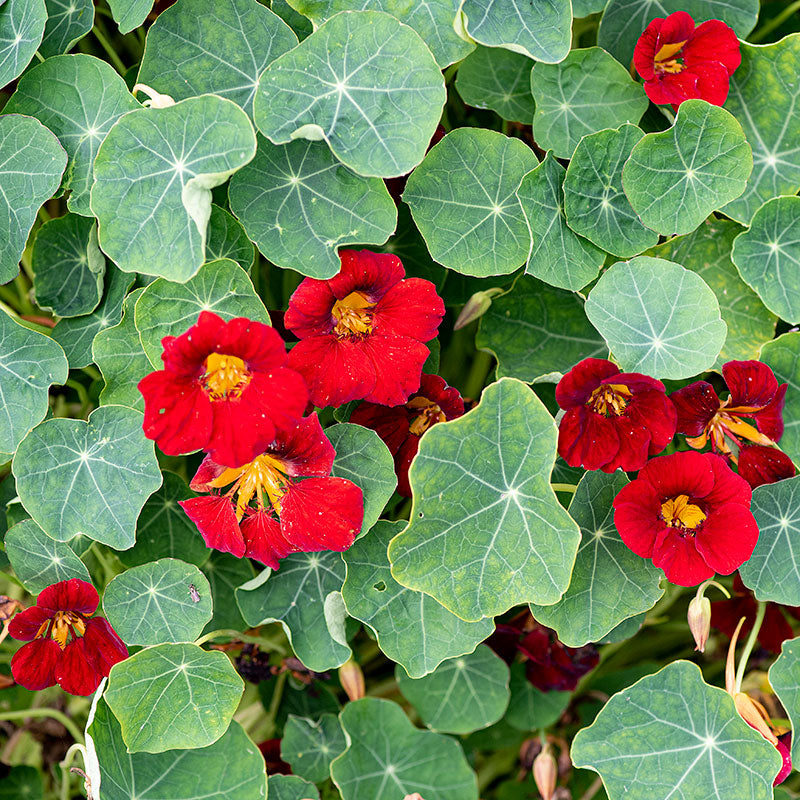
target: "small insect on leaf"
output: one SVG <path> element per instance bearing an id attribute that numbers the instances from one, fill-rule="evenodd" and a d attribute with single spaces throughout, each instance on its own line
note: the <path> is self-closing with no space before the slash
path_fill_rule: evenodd
<path id="1" fill-rule="evenodd" d="M 194 584 L 190 584 L 189 589 L 189 593 L 191 598 L 194 603 L 198 603 L 201 599 L 198 591 Z"/>

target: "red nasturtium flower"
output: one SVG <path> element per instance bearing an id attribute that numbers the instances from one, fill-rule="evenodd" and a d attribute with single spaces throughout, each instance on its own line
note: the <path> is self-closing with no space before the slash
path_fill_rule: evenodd
<path id="1" fill-rule="evenodd" d="M 128 657 L 128 650 L 105 618 L 91 617 L 100 602 L 95 588 L 89 583 L 75 578 L 50 585 L 39 594 L 35 605 L 17 614 L 9 623 L 9 634 L 16 639 L 28 642 L 17 651 L 11 661 L 12 674 L 17 683 L 31 690 L 40 690 L 58 683 L 64 691 L 76 695 L 88 695 L 93 693 L 114 664 Z"/>
<path id="2" fill-rule="evenodd" d="M 326 550 L 344 551 L 351 545 L 361 528 L 363 516 L 363 498 L 361 489 L 349 480 L 330 476 L 335 455 L 334 449 L 322 430 L 315 413 L 287 429 L 278 429 L 275 440 L 250 462 L 235 469 L 218 464 L 209 455 L 201 464 L 190 485 L 194 490 L 214 493 L 178 502 L 198 528 L 208 546 L 240 557 L 248 556 L 277 570 L 279 560 L 293 552 L 312 552 Z"/>
<path id="3" fill-rule="evenodd" d="M 643 467 L 648 457 L 661 451 L 672 439 L 675 431 L 676 415 L 662 383 L 650 377 L 635 373 L 621 373 L 616 365 L 605 359 L 586 358 L 561 378 L 556 388 L 556 400 L 565 413 L 559 424 L 558 452 L 570 466 L 612 472 L 619 468 L 625 471 L 636 471 Z"/>
<path id="4" fill-rule="evenodd" d="M 614 521 L 623 541 L 636 555 L 653 560 L 654 565 L 663 569 L 668 580 L 678 585 L 694 586 L 718 573 L 730 574 L 751 556 L 758 538 L 758 527 L 750 509 L 751 489 L 745 480 L 733 472 L 723 458 L 714 454 L 686 451 L 651 459 L 632 482 L 623 487 L 614 500 Z"/>
<path id="5" fill-rule="evenodd" d="M 457 390 L 448 386 L 442 378 L 436 375 L 422 374 L 419 391 L 414 393 L 404 405 L 388 407 L 366 402 L 361 403 L 351 414 L 350 422 L 375 430 L 393 455 L 398 479 L 398 492 L 407 498 L 412 495 L 408 477 L 410 465 L 418 450 L 421 437 L 432 425 L 462 416 L 464 412 L 464 402 Z"/>
<path id="6" fill-rule="evenodd" d="M 776 448 L 759 445 L 746 445 L 740 449 L 738 459 L 738 472 L 753 488 L 796 476 L 796 468 L 790 457 Z"/>
<path id="7" fill-rule="evenodd" d="M 267 325 L 244 318 L 225 321 L 215 314 L 203 311 L 194 325 L 178 337 L 167 336 L 162 340 L 164 369 L 147 375 L 138 385 L 145 401 L 144 432 L 168 455 L 178 455 L 205 449 L 220 463 L 230 466 L 240 466 L 249 462 L 274 438 L 277 425 L 288 427 L 303 415 L 309 396 L 302 377 L 287 367 L 287 356 L 284 343 L 277 332 Z"/>
<path id="8" fill-rule="evenodd" d="M 729 77 L 741 64 L 740 44 L 734 31 L 721 20 L 710 20 L 696 27 L 693 18 L 686 12 L 678 11 L 665 18 L 654 18 L 636 43 L 633 60 L 637 71 L 644 80 L 644 88 L 649 98 L 656 104 L 671 104 L 675 111 L 684 100 L 699 98 L 720 107 L 725 103 L 729 89 Z"/>
<path id="9" fill-rule="evenodd" d="M 317 407 L 336 406 L 359 399 L 390 406 L 403 404 L 419 388 L 422 368 L 430 353 L 424 343 L 434 338 L 446 309 L 432 282 L 418 278 L 404 279 L 405 272 L 400 259 L 393 255 L 345 250 L 340 253 L 341 271 L 331 280 L 304 279 L 290 300 L 283 322 L 300 340 L 290 351 L 289 366 L 303 375 L 309 388 L 311 400 Z"/>

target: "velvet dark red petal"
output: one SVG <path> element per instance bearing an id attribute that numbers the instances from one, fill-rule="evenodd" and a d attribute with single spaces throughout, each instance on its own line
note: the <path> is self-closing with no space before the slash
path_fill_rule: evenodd
<path id="1" fill-rule="evenodd" d="M 610 378 L 620 374 L 619 368 L 610 361 L 605 359 L 587 358 L 578 363 L 567 373 L 563 376 L 557 385 L 555 395 L 558 405 L 564 410 L 583 405 L 588 401 L 591 394 L 602 382 L 614 382 Z"/>
<path id="2" fill-rule="evenodd" d="M 439 375 L 423 373 L 421 377 L 420 390 L 413 396 L 422 396 L 430 400 L 440 407 L 448 421 L 464 415 L 464 401 L 457 389 L 449 386 Z"/>
<path id="3" fill-rule="evenodd" d="M 760 445 L 750 445 L 742 448 L 739 453 L 738 467 L 739 475 L 745 479 L 752 488 L 793 477 L 796 473 L 796 468 L 789 456 L 776 448 Z"/>
<path id="4" fill-rule="evenodd" d="M 336 453 L 332 445 L 324 433 L 318 419 L 317 415 L 314 413 L 289 427 L 279 429 L 275 440 L 263 452 L 274 456 L 282 462 L 286 474 L 294 477 L 320 476 L 324 477 L 330 475 Z"/>
<path id="5" fill-rule="evenodd" d="M 9 623 L 9 635 L 18 640 L 25 641 L 30 641 L 35 638 L 41 626 L 48 620 L 52 619 L 54 612 L 35 606 L 29 608 L 16 614 Z"/>
<path id="6" fill-rule="evenodd" d="M 245 516 L 241 524 L 241 529 L 246 547 L 246 556 L 257 560 L 274 569 L 279 569 L 279 559 L 283 558 L 293 552 L 297 552 L 297 548 L 288 543 L 282 534 L 280 522 L 273 517 L 271 513 L 265 510 L 261 510 Z"/>
<path id="7" fill-rule="evenodd" d="M 85 644 L 85 654 L 92 668 L 102 677 L 107 677 L 112 666 L 128 657 L 128 651 L 125 645 L 108 621 L 104 618 L 96 617 L 87 621 L 83 639 Z"/>
<path id="8" fill-rule="evenodd" d="M 775 442 L 779 441 L 783 434 L 784 430 L 783 411 L 786 393 L 788 385 L 784 383 L 779 386 L 772 401 L 760 411 L 752 415 L 759 430 Z"/>
<path id="9" fill-rule="evenodd" d="M 377 335 L 410 337 L 424 343 L 437 335 L 439 326 L 445 313 L 444 301 L 437 293 L 434 284 L 429 281 L 418 278 L 409 278 L 393 286 L 375 306 L 373 318 L 373 332 Z"/>
<path id="10" fill-rule="evenodd" d="M 210 492 L 213 488 L 210 483 L 220 476 L 228 468 L 215 462 L 208 454 L 203 460 L 194 476 L 191 480 L 189 485 L 192 490 L 196 492 Z"/>
<path id="11" fill-rule="evenodd" d="M 726 459 L 721 456 L 711 453 L 704 454 L 714 474 L 714 485 L 712 490 L 704 496 L 704 502 L 712 508 L 723 505 L 732 504 L 740 504 L 749 509 L 752 497 L 752 490 L 744 479 L 732 471 Z"/>
<path id="12" fill-rule="evenodd" d="M 391 406 L 403 404 L 419 389 L 423 365 L 431 353 L 423 343 L 407 337 L 374 335 L 365 338 L 360 342 L 362 355 L 371 362 L 376 378 L 374 386 L 364 399 L 376 403 Z"/>
<path id="13" fill-rule="evenodd" d="M 697 98 L 702 99 L 714 105 L 722 106 L 726 101 L 729 90 L 729 73 L 723 65 L 715 61 L 702 62 L 688 67 L 676 77 L 688 81 L 691 75 L 694 79 L 694 91 L 690 94 L 688 99 Z"/>
<path id="14" fill-rule="evenodd" d="M 723 365 L 722 374 L 730 392 L 730 406 L 735 407 L 744 406 L 756 408 L 762 408 L 772 401 L 778 388 L 778 382 L 769 366 L 762 362 L 754 360 L 745 361 L 730 361 Z"/>
<path id="15" fill-rule="evenodd" d="M 348 422 L 370 428 L 376 432 L 394 456 L 409 437 L 410 415 L 405 405 L 389 407 L 367 402 L 362 402 L 353 411 Z"/>
<path id="16" fill-rule="evenodd" d="M 667 16 L 663 21 L 659 31 L 658 44 L 659 48 L 666 44 L 672 44 L 682 42 L 689 41 L 694 34 L 695 30 L 695 23 L 693 18 L 685 11 L 678 11 Z"/>
<path id="17" fill-rule="evenodd" d="M 409 472 L 411 464 L 418 451 L 421 437 L 410 434 L 398 451 L 394 456 L 395 468 L 398 481 L 397 490 L 399 494 L 405 497 L 412 497 L 412 492 L 409 480 Z"/>
<path id="18" fill-rule="evenodd" d="M 787 779 L 792 771 L 791 744 L 791 732 L 780 737 L 776 748 L 782 759 L 781 767 L 773 782 L 773 786 L 777 786 Z"/>
<path id="19" fill-rule="evenodd" d="M 665 393 L 662 386 L 661 390 L 651 390 L 636 392 L 625 410 L 625 417 L 632 423 L 640 425 L 646 429 L 650 440 L 648 454 L 655 455 L 665 448 L 673 438 L 675 434 L 677 421 L 677 413 L 675 407 Z"/>
<path id="20" fill-rule="evenodd" d="M 563 416 L 559 425 L 558 453 L 570 466 L 577 467 L 581 466 L 589 470 L 600 469 L 618 454 L 620 444 L 616 426 L 609 418 L 590 410 L 585 406 L 570 408 Z"/>
<path id="21" fill-rule="evenodd" d="M 73 695 L 84 696 L 92 694 L 97 688 L 103 676 L 97 673 L 92 666 L 87 655 L 85 639 L 81 638 L 71 641 L 65 648 L 56 664 L 55 671 L 56 682 L 60 685 L 63 690 Z"/>
<path id="22" fill-rule="evenodd" d="M 685 494 L 693 498 L 704 498 L 714 487 L 715 475 L 709 455 L 692 451 L 684 451 L 651 459 L 639 473 L 636 481 L 645 480 L 654 488 L 657 495 L 663 500 Z"/>
<path id="23" fill-rule="evenodd" d="M 655 18 L 649 24 L 638 40 L 634 50 L 633 62 L 637 72 L 646 81 L 650 81 L 655 75 L 654 65 L 659 33 L 664 22 L 664 18 Z"/>
<path id="24" fill-rule="evenodd" d="M 13 656 L 11 662 L 12 675 L 17 683 L 25 688 L 35 692 L 56 684 L 55 672 L 56 666 L 61 657 L 61 651 L 59 646 L 53 639 L 37 639 L 22 646 Z"/>
<path id="25" fill-rule="evenodd" d="M 337 299 L 333 292 L 329 281 L 310 278 L 305 278 L 295 291 L 290 299 L 288 308 L 284 315 L 283 322 L 285 327 L 300 339 L 328 334 L 333 330 L 335 323 L 332 311 Z"/>
<path id="26" fill-rule="evenodd" d="M 364 294 L 370 302 L 376 303 L 382 299 L 390 289 L 404 279 L 405 273 L 401 260 L 396 256 L 391 254 L 377 253 L 367 250 L 356 251 L 352 250 L 340 250 L 341 269 L 339 273 L 328 281 L 336 299 L 343 299 L 353 292 L 358 291 Z"/>
<path id="27" fill-rule="evenodd" d="M 53 584 L 42 591 L 37 598 L 37 606 L 52 612 L 61 611 L 74 611 L 88 616 L 94 613 L 99 603 L 99 595 L 91 583 L 78 579 L 71 579 Z"/>
<path id="28" fill-rule="evenodd" d="M 704 381 L 698 381 L 671 393 L 669 397 L 675 407 L 677 413 L 676 432 L 693 437 L 701 435 L 709 423 L 720 408 L 721 402 L 714 388 L 708 383 Z"/>
<path id="29" fill-rule="evenodd" d="M 709 511 L 707 519 L 698 527 L 694 541 L 697 552 L 713 571 L 725 575 L 732 573 L 751 557 L 759 536 L 758 526 L 749 508 L 738 504 L 722 504 Z"/>
<path id="30" fill-rule="evenodd" d="M 691 66 L 700 61 L 712 60 L 721 64 L 730 76 L 741 64 L 741 54 L 739 41 L 734 30 L 720 20 L 710 20 L 699 24 L 681 53 L 686 65 Z"/>
<path id="31" fill-rule="evenodd" d="M 245 553 L 245 545 L 235 513 L 234 507 L 229 498 L 213 495 L 208 495 L 179 501 L 179 504 L 197 527 L 208 547 L 230 553 L 239 558 L 243 557 Z"/>
<path id="32" fill-rule="evenodd" d="M 656 541 L 666 527 L 660 517 L 661 509 L 661 500 L 648 481 L 637 479 L 624 486 L 616 496 L 614 502 L 614 523 L 623 541 L 630 550 L 644 558 L 651 558 Z"/>
<path id="33" fill-rule="evenodd" d="M 683 586 L 694 586 L 713 576 L 716 571 L 705 562 L 703 557 L 695 546 L 692 536 L 684 536 L 675 528 L 664 526 L 654 546 L 652 558 L 654 566 L 663 569 L 668 580 L 675 584 Z"/>
<path id="34" fill-rule="evenodd" d="M 650 447 L 651 439 L 650 434 L 647 428 L 630 420 L 625 415 L 614 418 L 609 418 L 616 432 L 618 440 L 618 449 L 609 462 L 601 467 L 602 471 L 610 473 L 618 469 L 625 471 L 636 471 L 642 468 L 646 463 Z"/>

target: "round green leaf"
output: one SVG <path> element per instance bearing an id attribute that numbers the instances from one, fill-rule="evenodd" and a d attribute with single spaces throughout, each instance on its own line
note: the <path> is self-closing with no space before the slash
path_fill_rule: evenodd
<path id="1" fill-rule="evenodd" d="M 40 208 L 58 189 L 67 161 L 66 154 L 55 135 L 34 118 L 17 114 L 0 116 L 0 184 L 4 188 L 0 195 L 0 283 L 7 283 L 18 274 L 20 261 L 29 234 Z M 0 7 L 0 26 L 4 9 L 13 4 L 12 0 L 7 0 L 6 4 Z"/>
<path id="2" fill-rule="evenodd" d="M 135 305 L 135 323 L 140 336 L 143 349 L 155 369 L 161 369 L 163 365 L 161 358 L 163 337 L 180 335 L 196 322 L 201 311 L 211 311 L 226 320 L 238 317 L 246 317 L 269 325 L 269 316 L 245 271 L 233 261 L 224 259 L 205 264 L 192 279 L 182 284 L 174 283 L 164 279 L 157 279 L 147 286 Z"/>
<path id="3" fill-rule="evenodd" d="M 524 663 L 514 662 L 510 669 L 510 702 L 504 719 L 513 728 L 526 732 L 551 726 L 556 723 L 568 706 L 571 696 L 571 692 L 557 691 L 542 692 L 527 680 Z"/>
<path id="4" fill-rule="evenodd" d="M 227 259 L 237 262 L 245 271 L 249 271 L 254 265 L 256 258 L 256 248 L 250 240 L 241 224 L 229 212 L 218 206 L 212 204 L 206 243 L 206 262 Z"/>
<path id="5" fill-rule="evenodd" d="M 234 102 L 213 95 L 189 98 L 167 108 L 148 108 L 127 114 L 117 121 L 101 144 L 95 163 L 95 180 L 91 192 L 91 209 L 98 219 L 100 247 L 125 271 L 160 276 L 182 283 L 194 276 L 205 260 L 206 231 L 211 209 L 211 188 L 225 182 L 229 176 L 253 158 L 256 145 L 255 135 L 248 117 Z"/>
<path id="6" fill-rule="evenodd" d="M 341 792 L 342 800 L 404 800 L 405 795 L 424 791 L 425 800 L 478 800 L 477 778 L 470 768 L 458 743 L 446 736 L 416 729 L 397 705 L 387 700 L 367 697 L 347 704 L 339 717 L 349 743 L 347 750 L 332 763 L 331 770 L 333 780 Z"/>
<path id="7" fill-rule="evenodd" d="M 568 0 L 463 0 L 460 15 L 456 22 L 457 28 L 461 27 L 468 36 L 481 44 L 493 47 L 502 47 L 545 63 L 557 63 L 565 58 L 570 49 L 571 39 L 571 7 Z"/>
<path id="8" fill-rule="evenodd" d="M 47 587 L 58 582 L 75 578 L 91 582 L 87 568 L 69 545 L 51 538 L 30 518 L 18 523 L 9 529 L 4 538 L 5 551 L 17 577 L 31 594 L 38 594 Z"/>
<path id="9" fill-rule="evenodd" d="M 211 550 L 208 559 L 201 567 L 211 586 L 214 609 L 214 614 L 211 621 L 206 627 L 205 632 L 222 629 L 244 630 L 246 626 L 237 603 L 235 592 L 238 587 L 254 577 L 254 569 L 249 559 L 240 559 L 227 553 Z"/>
<path id="10" fill-rule="evenodd" d="M 269 796 L 270 800 L 319 800 L 319 792 L 315 786 L 299 777 L 292 775 L 275 774 L 269 777 Z"/>
<path id="11" fill-rule="evenodd" d="M 226 655 L 219 651 L 206 651 L 191 643 L 157 645 L 146 648 L 112 667 L 104 697 L 109 707 L 120 724 L 122 738 L 129 753 L 161 753 L 169 750 L 202 748 L 219 740 L 228 729 L 243 692 L 244 684 Z"/>
<path id="12" fill-rule="evenodd" d="M 126 549 L 134 544 L 136 519 L 147 498 L 160 486 L 162 480 L 152 442 L 146 439 L 142 430 L 143 414 L 122 406 L 102 406 L 91 413 L 88 421 L 59 418 L 48 419 L 32 430 L 19 445 L 12 466 L 20 500 L 31 516 L 48 535 L 60 541 L 66 541 L 80 534 L 118 549 Z"/>
<path id="13" fill-rule="evenodd" d="M 783 642 L 779 657 L 770 668 L 768 674 L 768 680 L 786 711 L 792 725 L 792 757 L 793 761 L 800 758 L 800 744 L 797 734 L 800 729 L 800 637 Z"/>
<path id="14" fill-rule="evenodd" d="M 587 472 L 581 479 L 569 507 L 570 514 L 580 526 L 582 538 L 569 587 L 559 602 L 550 606 L 534 606 L 531 610 L 538 621 L 556 631 L 560 640 L 569 647 L 580 647 L 590 642 L 598 641 L 626 619 L 651 609 L 665 591 L 659 586 L 663 572 L 631 551 L 620 538 L 613 521 L 613 499 L 628 481 L 624 473 Z"/>
<path id="15" fill-rule="evenodd" d="M 205 0 L 180 0 L 160 14 L 148 31 L 145 49 L 137 80 L 177 100 L 208 93 L 218 95 L 231 100 L 251 114 L 259 77 L 268 64 L 277 57 L 297 46 L 297 37 L 285 22 L 256 0 L 215 0 L 211 5 Z"/>
<path id="16" fill-rule="evenodd" d="M 403 695 L 419 713 L 422 721 L 430 729 L 445 733 L 466 734 L 498 722 L 503 716 L 509 703 L 509 669 L 505 662 L 486 645 L 480 645 L 473 653 L 443 662 L 429 675 L 416 679 L 408 677 L 400 665 L 394 670 L 398 686 Z"/>
<path id="17" fill-rule="evenodd" d="M 405 588 L 392 577 L 387 552 L 390 539 L 404 528 L 405 522 L 379 521 L 367 535 L 357 541 L 343 555 L 347 568 L 347 576 L 342 587 L 342 595 L 349 615 L 364 622 L 374 631 L 381 649 L 387 657 L 401 665 L 412 679 L 432 673 L 442 661 L 470 653 L 494 631 L 493 620 L 485 618 L 475 622 L 464 622 L 429 595 Z"/>
<path id="18" fill-rule="evenodd" d="M 4 86 L 20 75 L 31 61 L 42 40 L 47 20 L 47 10 L 44 0 L 5 0 L 0 6 L 0 86 Z"/>
<path id="19" fill-rule="evenodd" d="M 800 333 L 790 332 L 764 344 L 761 350 L 760 357 L 774 372 L 779 382 L 785 382 L 789 384 L 784 411 L 784 433 L 780 440 L 779 446 L 795 461 L 800 461 Z"/>
<path id="20" fill-rule="evenodd" d="M 526 261 L 531 247 L 531 234 L 516 192 L 525 174 L 538 165 L 533 151 L 519 139 L 507 137 L 495 131 L 475 128 L 460 128 L 451 132 L 432 148 L 421 165 L 410 176 L 403 196 L 433 258 L 445 266 L 458 272 L 482 277 L 513 272 Z"/>
<path id="21" fill-rule="evenodd" d="M 68 378 L 68 365 L 63 351 L 60 346 L 49 337 L 21 326 L 5 312 L 0 312 L 0 398 L 2 402 L 2 412 L 0 416 L 0 453 L 13 453 L 19 444 L 32 428 L 44 419 L 49 406 L 48 389 L 53 384 L 63 384 Z"/>
<path id="22" fill-rule="evenodd" d="M 155 0 L 107 0 L 110 9 L 114 19 L 117 23 L 121 34 L 128 33 L 143 24 L 151 10 Z"/>
<path id="23" fill-rule="evenodd" d="M 531 87 L 536 107 L 533 123 L 534 139 L 544 149 L 552 149 L 558 158 L 570 158 L 581 137 L 606 129 L 617 128 L 625 123 L 637 123 L 647 108 L 649 101 L 640 84 L 632 80 L 629 72 L 615 59 L 600 47 L 573 50 L 558 64 L 536 64 L 531 73 Z M 602 101 L 598 102 L 598 95 L 602 95 Z"/>
<path id="24" fill-rule="evenodd" d="M 38 50 L 40 54 L 44 59 L 65 53 L 69 50 L 81 39 L 90 32 L 94 24 L 94 8 L 92 0 L 45 0 L 48 15 L 43 38 Z"/>
<path id="25" fill-rule="evenodd" d="M 168 642 L 190 642 L 198 638 L 212 615 L 211 587 L 205 577 L 196 566 L 170 557 L 134 567 L 117 576 L 107 585 L 103 598 L 103 609 L 109 621 L 123 640 L 129 645 L 153 645 Z"/>
<path id="26" fill-rule="evenodd" d="M 769 310 L 788 322 L 795 323 L 800 322 L 800 285 L 797 272 L 800 268 L 800 197 L 786 196 L 768 201 L 755 212 L 749 229 L 741 233 L 734 242 L 732 257 L 743 280 L 757 293 Z"/>
<path id="27" fill-rule="evenodd" d="M 676 380 L 691 377 L 712 367 L 725 341 L 727 326 L 720 316 L 719 304 L 713 292 L 699 275 L 665 259 L 642 256 L 626 262 L 618 262 L 604 273 L 590 293 L 585 306 L 588 318 L 601 334 L 623 370 L 627 372 L 641 372 L 656 377 Z"/>
<path id="28" fill-rule="evenodd" d="M 68 208 L 75 213 L 92 216 L 89 203 L 94 161 L 99 147 L 111 127 L 122 114 L 141 107 L 130 93 L 122 77 L 107 63 L 88 55 L 78 54 L 53 57 L 33 68 L 20 79 L 17 89 L 3 111 L 26 114 L 37 118 L 57 135 L 69 157 L 69 166 L 63 187 L 71 190 L 67 202 Z M 53 91 L 54 84 L 59 87 L 58 93 Z"/>
<path id="29" fill-rule="evenodd" d="M 307 719 L 290 715 L 285 725 L 281 742 L 281 758 L 291 766 L 294 773 L 314 782 L 323 782 L 330 777 L 330 762 L 346 749 L 345 736 L 337 716 L 333 714 L 322 714 L 318 720 Z"/>
<path id="30" fill-rule="evenodd" d="M 340 592 L 344 578 L 344 565 L 340 553 L 329 551 L 314 553 L 295 553 L 282 560 L 278 571 L 268 569 L 236 590 L 236 599 L 247 625 L 251 627 L 272 622 L 280 622 L 290 640 L 297 658 L 310 670 L 321 672 L 341 666 L 352 655 L 345 637 L 344 626 L 346 614 Z"/>
<path id="31" fill-rule="evenodd" d="M 553 288 L 532 277 L 521 276 L 510 291 L 494 299 L 481 320 L 476 339 L 476 346 L 493 354 L 498 362 L 497 377 L 513 377 L 528 382 L 537 382 L 568 371 L 579 361 L 587 357 L 606 357 L 608 346 L 586 317 L 583 300 L 575 293 Z"/>
<path id="32" fill-rule="evenodd" d="M 392 540 L 389 551 L 393 577 L 404 585 L 429 594 L 463 619 L 471 621 L 501 613 L 522 602 L 555 603 L 568 586 L 580 536 L 579 528 L 558 502 L 549 481 L 556 454 L 557 428 L 546 408 L 529 388 L 517 380 L 504 378 L 486 388 L 478 406 L 463 417 L 431 428 L 424 436 L 409 473 L 414 496 L 409 526 Z"/>
<path id="33" fill-rule="evenodd" d="M 230 207 L 265 257 L 278 266 L 294 269 L 304 275 L 326 280 L 337 274 L 341 266 L 338 249 L 349 244 L 383 244 L 393 232 L 397 223 L 397 209 L 382 180 L 359 176 L 342 165 L 324 143 L 299 140 L 283 145 L 274 145 L 259 135 L 256 158 L 232 178 L 229 189 Z"/>
<path id="34" fill-rule="evenodd" d="M 562 187 L 566 171 L 549 150 L 542 163 L 524 177 L 517 193 L 530 228 L 533 244 L 525 271 L 551 285 L 576 291 L 590 283 L 597 275 L 605 260 L 605 252 L 575 233 L 568 227 L 564 210 L 564 192 Z"/>
<path id="35" fill-rule="evenodd" d="M 295 138 L 325 139 L 336 157 L 358 174 L 376 177 L 392 177 L 404 174 L 421 162 L 440 117 L 445 98 L 443 77 L 428 48 L 418 34 L 386 13 L 373 11 L 347 11 L 332 17 L 293 50 L 272 62 L 262 74 L 254 105 L 255 121 L 260 131 L 275 144 L 284 144 Z"/>
<path id="36" fill-rule="evenodd" d="M 725 110 L 701 100 L 689 100 L 681 104 L 673 126 L 665 132 L 647 134 L 633 148 L 622 175 L 625 194 L 644 225 L 664 235 L 689 233 L 700 225 L 709 214 L 742 195 L 753 167 L 752 151 L 737 120 Z"/>
<path id="37" fill-rule="evenodd" d="M 530 74 L 533 62 L 525 55 L 501 48 L 479 46 L 459 66 L 455 84 L 459 94 L 466 104 L 478 108 L 491 109 L 506 120 L 529 124 L 534 114 L 534 103 L 530 88 Z"/>
<path id="38" fill-rule="evenodd" d="M 572 760 L 575 766 L 592 769 L 601 775 L 610 800 L 665 800 L 676 797 L 676 786 L 685 798 L 771 800 L 773 779 L 781 765 L 777 750 L 739 716 L 729 694 L 704 682 L 699 668 L 689 661 L 676 661 L 612 697 L 591 726 L 578 732 L 572 746 Z"/>

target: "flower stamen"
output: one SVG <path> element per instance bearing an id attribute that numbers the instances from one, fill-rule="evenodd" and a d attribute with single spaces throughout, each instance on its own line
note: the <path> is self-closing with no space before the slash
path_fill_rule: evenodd
<path id="1" fill-rule="evenodd" d="M 623 384 L 600 384 L 591 394 L 587 403 L 594 411 L 605 416 L 621 416 L 624 412 L 629 400 L 633 395 L 632 391 Z"/>
<path id="2" fill-rule="evenodd" d="M 418 396 L 406 403 L 406 407 L 417 414 L 411 423 L 409 429 L 411 434 L 418 436 L 422 436 L 429 427 L 438 422 L 442 422 L 446 421 L 446 415 L 438 405 L 426 397 Z"/>
<path id="3" fill-rule="evenodd" d="M 204 365 L 205 371 L 201 379 L 205 390 L 212 400 L 226 399 L 230 396 L 238 398 L 250 381 L 251 374 L 243 360 L 235 356 L 216 353 L 211 353 L 205 360 Z"/>
<path id="4" fill-rule="evenodd" d="M 281 499 L 288 489 L 289 481 L 286 476 L 286 467 L 282 461 L 267 454 L 263 454 L 242 467 L 226 469 L 216 478 L 209 482 L 209 487 L 220 488 L 233 484 L 225 495 L 232 497 L 236 494 L 236 517 L 241 521 L 247 508 L 255 496 L 259 508 L 264 508 L 263 497 L 265 493 L 276 512 L 280 512 Z"/>
<path id="5" fill-rule="evenodd" d="M 706 515 L 699 506 L 692 503 L 687 495 L 681 494 L 662 503 L 661 508 L 661 517 L 668 526 L 681 529 L 685 531 L 694 530 L 706 519 Z"/>
<path id="6" fill-rule="evenodd" d="M 342 338 L 352 336 L 365 336 L 370 334 L 373 328 L 372 315 L 376 303 L 370 302 L 362 293 L 353 291 L 343 299 L 336 301 L 331 312 L 336 322 L 333 330 L 337 337 Z"/>

